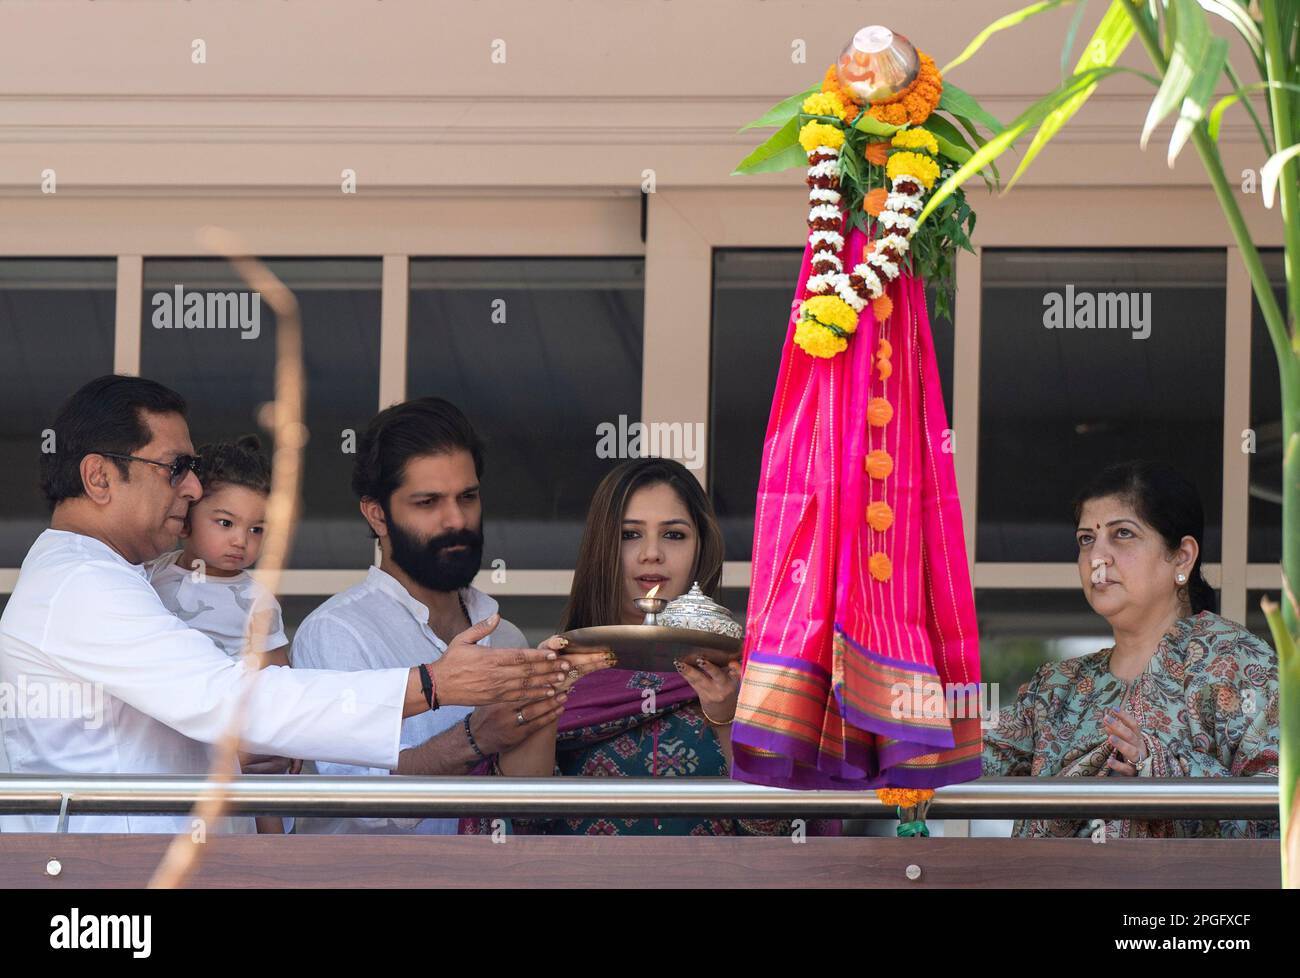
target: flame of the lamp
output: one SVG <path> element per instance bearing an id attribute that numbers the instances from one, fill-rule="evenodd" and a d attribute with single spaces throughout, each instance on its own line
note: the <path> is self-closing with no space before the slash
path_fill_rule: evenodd
<path id="1" fill-rule="evenodd" d="M 657 584 L 647 593 L 646 597 L 652 599 L 656 597 L 660 586 L 661 585 Z"/>

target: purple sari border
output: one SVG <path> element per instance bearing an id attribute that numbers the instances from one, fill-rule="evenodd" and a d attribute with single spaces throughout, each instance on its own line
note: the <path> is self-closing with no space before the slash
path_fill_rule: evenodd
<path id="1" fill-rule="evenodd" d="M 889 768 L 872 777 L 848 778 L 833 776 L 807 766 L 793 763 L 787 758 L 753 758 L 742 751 L 736 753 L 732 771 L 732 779 L 780 788 L 802 790 L 869 790 L 886 787 L 937 789 L 947 785 L 975 780 L 981 776 L 981 760 L 977 758 L 928 769 Z"/>
<path id="2" fill-rule="evenodd" d="M 933 752 L 933 748 L 952 749 L 955 743 L 951 727 L 939 729 L 930 727 L 912 726 L 904 722 L 890 722 L 860 711 L 845 703 L 840 687 L 836 686 L 835 693 L 842 714 L 848 722 L 859 729 L 868 731 L 879 736 L 888 737 L 903 742 L 908 742 L 926 746 L 926 752 Z"/>
<path id="3" fill-rule="evenodd" d="M 938 678 L 939 672 L 932 666 L 921 663 L 892 658 L 870 650 L 854 639 L 837 623 L 834 631 L 855 651 L 867 659 L 875 661 L 892 668 L 917 672 Z"/>
<path id="4" fill-rule="evenodd" d="M 828 684 L 831 680 L 831 674 L 817 664 L 801 659 L 774 652 L 764 652 L 756 650 L 751 652 L 746 661 L 757 661 L 761 663 L 794 669 L 811 674 L 816 678 Z"/>

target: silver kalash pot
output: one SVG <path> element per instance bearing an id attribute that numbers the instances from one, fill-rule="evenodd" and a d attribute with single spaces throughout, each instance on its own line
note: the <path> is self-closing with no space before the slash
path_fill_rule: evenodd
<path id="1" fill-rule="evenodd" d="M 700 589 L 699 583 L 695 582 L 688 592 L 672 600 L 657 617 L 657 624 L 661 626 L 691 629 L 739 639 L 743 636 L 744 629 L 742 624 L 734 619 L 728 609 L 713 600 Z"/>

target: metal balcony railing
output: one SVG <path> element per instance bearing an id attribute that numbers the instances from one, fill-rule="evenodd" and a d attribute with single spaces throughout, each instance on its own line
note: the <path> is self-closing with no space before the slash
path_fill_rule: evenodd
<path id="1" fill-rule="evenodd" d="M 792 791 L 711 778 L 590 778 L 245 776 L 228 783 L 229 813 L 247 815 L 338 817 L 588 816 L 598 814 L 610 817 L 713 815 L 752 818 L 828 818 L 893 819 L 896 814 L 870 791 Z M 1011 778 L 985 779 L 938 789 L 928 815 L 930 819 L 1091 818 L 1278 819 L 1278 779 L 1265 777 L 1230 779 L 1157 779 L 1116 777 L 1101 779 L 1063 778 Z M 68 815 L 137 814 L 178 814 L 188 812 L 209 787 L 202 777 L 39 775 L 0 774 L 0 814 Z"/>

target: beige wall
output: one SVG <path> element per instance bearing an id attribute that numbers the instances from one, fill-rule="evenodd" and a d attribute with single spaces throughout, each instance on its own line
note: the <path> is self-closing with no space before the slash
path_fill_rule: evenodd
<path id="1" fill-rule="evenodd" d="M 411 255 L 498 254 L 503 224 L 516 226 L 513 253 L 646 255 L 644 418 L 707 422 L 711 252 L 717 246 L 798 246 L 804 235 L 800 173 L 734 178 L 730 170 L 760 137 L 735 131 L 779 99 L 816 81 L 856 28 L 877 21 L 908 35 L 943 66 L 990 20 L 1022 4 L 1005 0 L 817 0 L 570 0 L 99 2 L 0 3 L 0 255 L 119 255 L 118 367 L 138 365 L 140 256 L 197 253 L 193 230 L 211 222 L 233 228 L 260 254 L 361 254 L 386 256 L 382 402 L 401 397 L 406 259 Z M 1159 135 L 1145 154 L 1135 141 L 1151 92 L 1144 81 L 1111 78 L 1011 195 L 996 199 L 974 190 L 980 246 L 1230 246 L 1231 240 L 1193 152 L 1169 171 Z M 1248 395 L 1249 290 L 1230 254 L 1223 564 L 1209 569 L 1224 582 L 1224 609 L 1241 617 L 1247 586 L 1272 586 L 1275 569 L 1245 565 L 1245 457 L 1234 447 Z M 997 37 L 950 77 L 1004 120 L 1059 82 L 1060 41 L 1072 14 L 1067 7 Z M 954 422 L 960 445 L 977 445 L 979 308 L 966 302 L 958 322 Z M 977 586 L 1074 587 L 1072 565 L 976 566 Z M 1263 163 L 1243 112 L 1232 110 L 1222 133 L 1230 175 Z M 976 452 L 956 458 L 970 540 L 974 533 Z M 1258 241 L 1279 244 L 1278 223 L 1256 196 L 1242 198 Z M 301 571 L 289 587 L 305 594 L 345 583 L 335 572 Z M 537 570 L 523 586 L 534 594 L 566 591 L 568 574 Z M 655 171 L 646 242 L 641 242 L 639 193 L 645 170 Z M 979 256 L 961 256 L 958 289 L 979 292 Z M 356 170 L 359 193 L 341 193 L 342 169 Z M 747 584 L 748 565 L 728 565 L 727 583 Z M 41 173 L 56 172 L 58 193 L 41 194 Z M 206 42 L 206 64 L 191 63 L 193 40 Z M 505 64 L 492 63 L 492 44 L 505 42 Z M 806 42 L 807 63 L 791 61 L 797 41 Z M 1145 68 L 1136 44 L 1124 63 Z M 0 590 L 15 575 L 0 568 Z"/>
<path id="2" fill-rule="evenodd" d="M 731 185 L 730 170 L 754 139 L 735 130 L 781 98 L 816 81 L 854 31 L 870 19 L 909 35 L 942 66 L 993 18 L 1021 5 L 1007 0 L 816 0 L 303 0 L 78 2 L 0 4 L 0 192 L 35 193 L 42 168 L 57 169 L 61 193 L 249 190 L 337 195 L 340 169 L 356 168 L 363 193 L 400 193 L 472 186 L 572 187 L 636 192 L 644 168 L 654 168 L 661 187 Z M 1147 83 L 1128 76 L 1110 79 L 1027 178 L 1032 185 L 1199 184 L 1203 176 L 1191 155 L 1170 174 L 1160 152 L 1139 153 L 1133 135 L 1145 113 Z M 950 77 L 1003 119 L 1059 82 L 1060 43 L 1072 14 L 1067 7 L 997 36 Z M 1256 165 L 1244 114 L 1228 115 L 1225 142 L 1241 146 L 1241 165 Z M 206 42 L 206 64 L 191 63 L 193 40 Z M 492 43 L 505 42 L 505 64 L 492 63 Z M 796 40 L 806 43 L 806 64 L 791 61 Z M 745 182 L 797 183 L 790 173 Z M 1125 63 L 1146 68 L 1136 42 Z"/>

